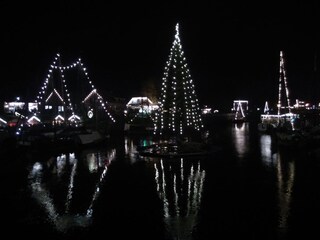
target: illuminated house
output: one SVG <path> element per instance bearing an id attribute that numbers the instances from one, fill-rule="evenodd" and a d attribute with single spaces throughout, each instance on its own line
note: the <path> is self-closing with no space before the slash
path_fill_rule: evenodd
<path id="1" fill-rule="evenodd" d="M 14 127 L 18 124 L 23 124 L 26 122 L 28 113 L 31 112 L 29 106 L 29 105 L 33 103 L 26 103 L 22 101 L 17 96 L 16 101 L 8 102 L 4 102 L 4 106 L 3 104 L 4 110 L 5 118 L 6 119 L 2 118 L 2 123 L 7 122 L 6 125 L 10 127 Z"/>
<path id="2" fill-rule="evenodd" d="M 131 130 L 133 128 L 141 130 L 153 130 L 154 120 L 154 116 L 155 112 L 158 108 L 158 105 L 153 103 L 148 97 L 134 97 L 130 99 L 130 100 L 126 105 L 125 113 L 125 117 L 126 121 L 124 131 Z"/>
<path id="3" fill-rule="evenodd" d="M 153 111 L 158 109 L 158 105 L 153 103 L 148 97 L 133 97 L 126 105 L 127 109 L 132 110 L 139 110 L 140 112 L 144 112 L 149 114 L 153 112 Z"/>
<path id="4" fill-rule="evenodd" d="M 13 101 L 15 102 L 4 102 L 4 112 L 8 114 L 13 114 L 17 111 L 20 112 L 24 109 L 25 105 L 25 102 L 17 101 Z"/>

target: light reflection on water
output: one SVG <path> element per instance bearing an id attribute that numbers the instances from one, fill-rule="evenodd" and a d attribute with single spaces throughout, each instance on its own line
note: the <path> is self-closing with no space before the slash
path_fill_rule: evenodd
<path id="1" fill-rule="evenodd" d="M 232 136 L 235 146 L 237 152 L 239 157 L 242 159 L 249 150 L 249 139 L 248 132 L 249 128 L 248 127 L 248 123 L 244 122 L 245 123 L 236 123 L 232 129 Z"/>
<path id="2" fill-rule="evenodd" d="M 155 178 L 158 194 L 163 203 L 164 217 L 164 221 L 167 227 L 169 233 L 173 239 L 190 239 L 192 238 L 191 234 L 196 224 L 201 201 L 206 172 L 201 167 L 199 160 L 185 159 L 181 158 L 170 162 L 170 159 L 162 159 L 158 161 L 154 161 Z"/>
<path id="3" fill-rule="evenodd" d="M 34 163 L 29 173 L 28 180 L 33 197 L 45 211 L 49 220 L 58 231 L 64 232 L 73 227 L 86 227 L 90 225 L 92 216 L 93 208 L 95 202 L 99 196 L 101 184 L 102 185 L 108 169 L 109 164 L 115 159 L 115 150 L 113 149 L 106 153 L 104 157 L 101 152 L 84 152 L 78 155 L 74 153 L 61 154 L 55 157 L 51 157 L 48 161 Z M 85 170 L 90 174 L 96 174 L 96 184 L 88 189 L 78 185 L 76 176 L 77 176 L 79 169 L 79 165 L 84 165 Z M 83 201 L 83 199 L 74 199 L 75 192 L 75 188 L 81 191 L 86 191 L 91 192 L 92 196 L 88 204 L 88 208 L 84 211 L 79 210 L 78 212 L 73 209 L 71 212 L 72 204 L 76 201 Z M 59 198 L 65 199 L 63 205 L 57 203 L 63 201 Z M 55 186 L 56 191 L 51 190 L 51 186 Z M 65 182 L 67 178 L 67 189 L 65 189 L 66 185 Z M 66 192 L 66 196 L 62 194 Z M 54 192 L 59 193 L 54 195 Z"/>
<path id="4" fill-rule="evenodd" d="M 286 232 L 288 227 L 288 219 L 291 211 L 290 206 L 291 206 L 293 189 L 295 177 L 295 161 L 288 161 L 288 159 L 282 159 L 281 155 L 277 153 L 277 179 L 278 187 L 279 209 L 279 226 L 280 230 Z"/>
<path id="5" fill-rule="evenodd" d="M 293 189 L 295 178 L 295 159 L 293 159 L 289 156 L 290 152 L 283 151 L 281 152 L 272 153 L 272 136 L 264 134 L 260 136 L 261 158 L 263 163 L 268 167 L 273 167 L 276 173 L 276 178 L 278 198 L 278 207 L 279 211 L 278 216 L 278 227 L 281 234 L 286 234 L 289 227 L 288 222 L 289 216 L 290 218 L 291 206 Z"/>
<path id="6" fill-rule="evenodd" d="M 140 159 L 136 156 L 138 155 L 137 146 L 143 146 L 143 147 L 152 145 L 154 142 L 150 136 L 147 136 L 135 138 L 131 138 L 127 136 L 124 139 L 124 145 L 125 155 L 129 158 L 131 165 Z"/>
<path id="7" fill-rule="evenodd" d="M 273 153 L 272 150 L 272 140 L 271 135 L 266 134 L 262 134 L 260 137 L 261 158 L 262 162 L 269 167 L 274 166 L 276 158 L 277 158 L 277 153 Z"/>
<path id="8" fill-rule="evenodd" d="M 205 232 L 214 237 L 217 231 L 223 231 L 226 226 L 239 227 L 236 223 L 231 219 L 239 219 L 245 223 L 241 227 L 251 229 L 252 215 L 247 216 L 241 212 L 259 209 L 259 204 L 267 206 L 266 214 L 270 210 L 272 214 L 261 217 L 263 223 L 252 224 L 264 233 L 270 229 L 262 224 L 272 222 L 276 230 L 286 234 L 290 227 L 290 218 L 292 214 L 292 205 L 294 194 L 294 186 L 301 175 L 296 174 L 298 167 L 293 156 L 274 148 L 271 135 L 250 135 L 251 144 L 249 148 L 249 128 L 244 124 L 231 127 L 232 134 L 227 138 L 235 146 L 235 157 L 241 161 L 245 158 L 251 158 L 240 168 L 227 158 L 223 158 L 216 164 L 214 158 L 204 161 L 194 158 L 161 159 L 139 157 L 137 153 L 137 145 L 142 146 L 153 144 L 152 137 L 125 137 L 122 141 L 122 145 L 116 149 L 87 151 L 77 153 L 61 154 L 42 162 L 35 162 L 30 168 L 28 182 L 33 197 L 56 229 L 62 233 L 73 227 L 90 227 L 101 206 L 96 199 L 103 200 L 105 196 L 99 193 L 110 185 L 104 184 L 107 173 L 119 176 L 124 167 L 127 179 L 122 181 L 120 176 L 120 184 L 113 182 L 114 189 L 108 189 L 108 194 L 112 195 L 116 188 L 129 189 L 133 191 L 138 188 L 142 198 L 149 197 L 150 191 L 141 188 L 140 182 L 148 181 L 152 182 L 151 189 L 157 192 L 154 197 L 161 202 L 157 207 L 163 215 L 158 214 L 166 226 L 170 239 L 192 239 L 192 233 L 195 227 L 195 234 Z M 234 201 L 228 201 L 228 196 L 232 196 L 238 192 L 230 186 L 237 186 L 240 192 L 247 192 L 248 196 L 244 195 Z M 203 197 L 204 188 L 215 193 L 220 197 L 221 201 L 207 196 Z M 115 215 L 102 215 L 101 221 L 113 221 L 112 217 L 117 216 L 117 210 L 113 210 Z M 124 161 L 113 171 L 111 161 L 120 160 L 124 158 L 130 161 Z M 233 218 L 227 219 L 219 204 L 231 212 Z M 145 161 L 136 168 L 128 167 L 122 163 L 135 165 L 139 161 Z M 218 225 L 212 230 L 210 225 L 216 216 Z M 252 196 L 257 197 L 257 205 L 251 206 Z M 130 176 L 142 176 L 138 181 L 131 181 Z M 218 205 L 213 207 L 203 206 L 207 202 Z M 132 169 L 139 171 L 137 175 L 130 175 Z M 119 203 L 119 208 L 132 207 Z M 205 226 L 201 229 L 203 223 L 208 224 L 208 231 Z M 209 217 L 203 216 L 204 212 L 208 213 Z M 110 182 L 115 178 L 109 177 Z M 201 205 L 201 217 L 199 215 Z M 260 215 L 254 215 L 259 219 Z M 225 222 L 219 220 L 223 218 Z M 230 173 L 234 174 L 231 178 Z M 148 174 L 144 175 L 147 170 Z"/>

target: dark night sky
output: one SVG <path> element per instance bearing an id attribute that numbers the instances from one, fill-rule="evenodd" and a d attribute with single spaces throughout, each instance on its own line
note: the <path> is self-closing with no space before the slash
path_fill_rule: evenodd
<path id="1" fill-rule="evenodd" d="M 0 5 L 1 53 L 1 81 L 0 100 L 12 100 L 17 96 L 34 99 L 44 80 L 51 62 L 58 51 L 61 55 L 63 64 L 68 64 L 80 57 L 87 68 L 90 77 L 99 90 L 124 98 L 140 95 L 143 85 L 151 81 L 156 85 L 160 85 L 163 71 L 174 36 L 175 23 L 179 22 L 181 40 L 190 71 L 194 81 L 201 105 L 207 104 L 218 108 L 225 107 L 230 108 L 234 99 L 248 99 L 252 105 L 262 107 L 267 99 L 271 104 L 276 103 L 278 87 L 279 51 L 283 50 L 285 54 L 288 82 L 292 101 L 297 98 L 310 100 L 318 95 L 316 99 L 320 101 L 320 79 L 314 71 L 314 57 L 319 47 L 320 19 L 318 3 L 311 3 L 281 3 L 269 1 L 258 1 L 254 4 L 241 1 L 237 4 L 225 1 L 212 1 L 208 3 L 165 3 L 157 4 L 153 1 L 149 4 L 136 2 L 131 3 L 104 1 L 98 4 L 93 1 L 54 1 L 46 3 L 33 3 L 29 1 L 20 4 L 7 1 Z"/>

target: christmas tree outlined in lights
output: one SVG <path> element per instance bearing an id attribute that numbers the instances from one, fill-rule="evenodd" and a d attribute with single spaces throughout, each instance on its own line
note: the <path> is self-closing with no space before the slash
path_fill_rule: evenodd
<path id="1" fill-rule="evenodd" d="M 196 93 L 194 83 L 191 77 L 182 48 L 179 33 L 179 25 L 177 22 L 175 29 L 176 31 L 173 43 L 171 48 L 169 57 L 164 70 L 164 75 L 162 79 L 161 92 L 159 103 L 159 108 L 155 117 L 154 134 L 158 136 L 190 136 L 201 133 L 203 126 L 200 107 L 199 106 L 199 102 Z"/>

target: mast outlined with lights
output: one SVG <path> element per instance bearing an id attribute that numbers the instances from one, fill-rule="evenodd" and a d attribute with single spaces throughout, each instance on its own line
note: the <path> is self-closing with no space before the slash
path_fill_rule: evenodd
<path id="1" fill-rule="evenodd" d="M 48 73 L 35 101 L 38 105 L 38 112 L 34 112 L 34 116 L 38 114 L 43 117 L 41 122 L 51 122 L 55 124 L 63 122 L 66 123 L 78 123 L 82 122 L 87 118 L 89 119 L 93 117 L 96 112 L 93 105 L 98 105 L 99 109 L 105 113 L 112 122 L 115 122 L 115 120 L 107 109 L 107 104 L 108 104 L 98 92 L 88 75 L 87 69 L 83 65 L 80 58 L 76 61 L 68 65 L 62 65 L 59 52 L 55 57 L 48 71 Z M 66 81 L 65 74 L 76 67 L 84 77 L 81 83 L 76 83 L 76 85 L 87 83 L 88 89 L 87 95 L 80 95 L 77 93 L 69 91 L 70 80 Z M 85 115 L 81 110 L 80 105 L 85 108 Z M 60 82 L 54 81 L 58 75 Z"/>
<path id="2" fill-rule="evenodd" d="M 291 113 L 291 107 L 290 103 L 289 92 L 288 88 L 286 72 L 285 67 L 283 51 L 280 51 L 280 58 L 279 77 L 279 83 L 278 102 L 277 106 L 278 110 L 278 115 L 281 115 L 281 109 L 286 107 L 288 108 L 288 112 Z M 283 86 L 285 89 L 285 96 L 286 106 L 282 104 L 283 92 L 282 93 Z"/>

